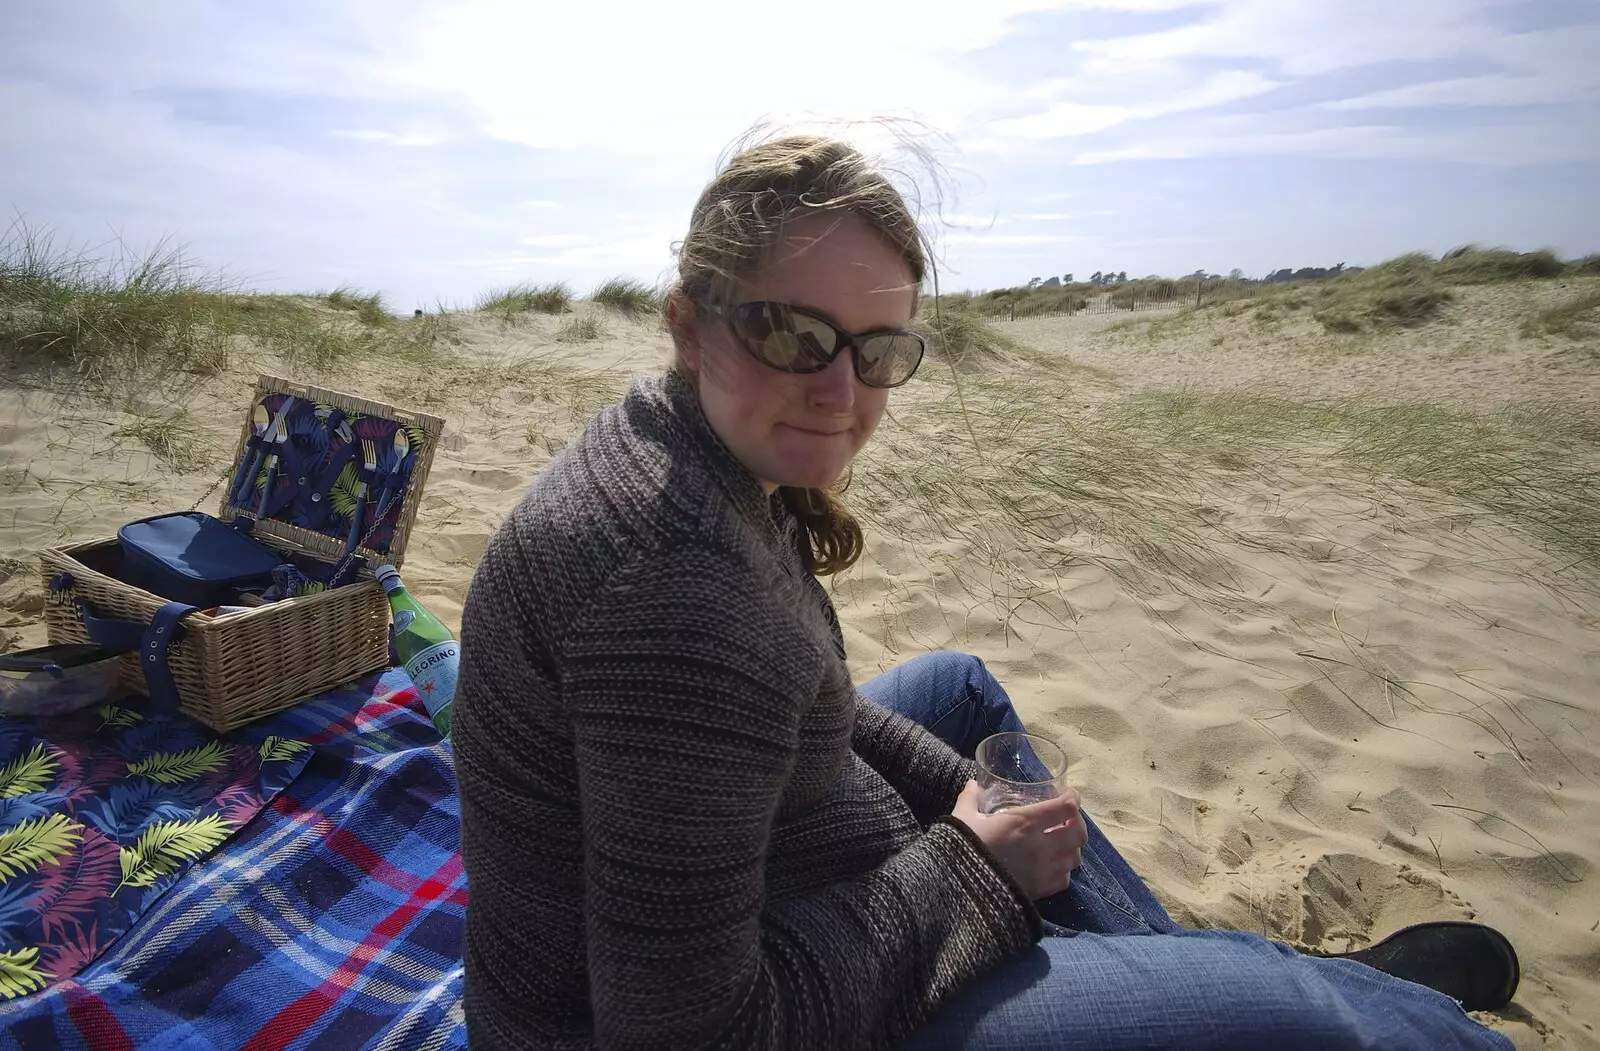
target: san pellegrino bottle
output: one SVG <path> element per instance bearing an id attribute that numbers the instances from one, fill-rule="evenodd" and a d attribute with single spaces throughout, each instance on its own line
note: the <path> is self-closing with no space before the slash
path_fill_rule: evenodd
<path id="1" fill-rule="evenodd" d="M 427 711 L 441 735 L 448 736 L 451 725 L 451 706 L 457 682 L 459 662 L 459 645 L 448 629 L 410 594 L 403 584 L 394 566 L 385 564 L 377 567 L 374 577 L 387 593 L 394 625 L 393 644 L 398 658 L 420 693 Z"/>

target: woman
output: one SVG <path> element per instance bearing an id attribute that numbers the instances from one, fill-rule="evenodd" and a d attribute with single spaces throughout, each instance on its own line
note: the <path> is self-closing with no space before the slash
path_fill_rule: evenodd
<path id="1" fill-rule="evenodd" d="M 751 147 L 726 164 L 696 205 L 665 310 L 676 358 L 663 380 L 641 380 L 550 465 L 490 544 L 467 597 L 455 731 L 470 898 L 466 942 L 466 1018 L 474 1048 L 1167 1047 L 1507 1048 L 1443 995 L 1350 960 L 1311 959 L 1251 934 L 1179 930 L 1079 807 L 1076 793 L 993 815 L 979 814 L 969 755 L 989 732 L 1021 728 L 1002 689 L 972 657 L 924 656 L 855 691 L 831 603 L 815 577 L 848 567 L 862 552 L 862 531 L 830 492 L 873 433 L 892 388 L 908 380 L 922 357 L 922 338 L 907 332 L 927 263 L 916 225 L 899 194 L 850 147 L 824 138 L 790 138 Z M 1443 948 L 1474 965 L 1454 980 L 1473 998 L 1508 996 L 1515 968 L 1503 939 L 1467 926 L 1414 931 L 1386 947 L 1385 967 L 1446 982 L 1418 953 Z"/>

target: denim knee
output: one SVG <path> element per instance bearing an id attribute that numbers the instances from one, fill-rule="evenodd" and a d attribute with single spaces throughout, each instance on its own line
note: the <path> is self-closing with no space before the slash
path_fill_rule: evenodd
<path id="1" fill-rule="evenodd" d="M 938 650 L 929 654 L 930 658 L 937 661 L 940 672 L 960 679 L 967 684 L 969 690 L 980 696 L 984 694 L 992 677 L 981 658 L 965 652 L 950 650 Z"/>
<path id="2" fill-rule="evenodd" d="M 971 713 L 970 733 L 975 735 L 968 741 L 967 755 L 980 738 L 991 734 L 1006 731 L 1021 731 L 1025 729 L 1016 715 L 1010 698 L 981 658 L 964 652 L 943 650 L 936 653 L 939 674 L 964 685 L 964 703 Z"/>

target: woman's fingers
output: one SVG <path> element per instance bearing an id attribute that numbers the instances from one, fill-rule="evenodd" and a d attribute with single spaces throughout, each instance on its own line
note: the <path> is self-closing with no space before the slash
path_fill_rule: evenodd
<path id="1" fill-rule="evenodd" d="M 1059 837 L 1064 845 L 1070 849 L 1080 849 L 1086 845 L 1088 839 L 1086 823 L 1080 815 L 1067 823 L 1048 830 L 1050 835 Z"/>
<path id="2" fill-rule="evenodd" d="M 1008 873 L 1035 899 L 1055 894 L 1069 888 L 1073 872 L 1082 865 L 1082 852 L 1088 840 L 1086 821 L 1079 811 L 1078 793 L 1068 787 L 1058 797 L 985 815 L 980 812 L 981 792 L 974 782 L 967 783 L 952 812 L 979 836 Z"/>
<path id="3" fill-rule="evenodd" d="M 1050 848 L 1046 856 L 1051 867 L 1077 867 L 1081 862 L 1081 855 L 1084 842 L 1071 836 L 1071 827 L 1049 833 Z"/>
<path id="4" fill-rule="evenodd" d="M 1055 797 L 1014 808 L 1011 812 L 1030 821 L 1042 822 L 1042 827 L 1048 828 L 1069 823 L 1077 818 L 1079 811 L 1079 796 L 1075 789 L 1068 787 Z"/>

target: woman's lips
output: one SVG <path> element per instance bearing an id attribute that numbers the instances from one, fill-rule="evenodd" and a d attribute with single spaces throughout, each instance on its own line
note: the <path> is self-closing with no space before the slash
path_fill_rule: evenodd
<path id="1" fill-rule="evenodd" d="M 848 429 L 827 431 L 828 430 L 817 430 L 797 425 L 789 424 L 783 425 L 804 434 L 821 437 L 831 437 L 840 436 L 848 433 Z"/>

